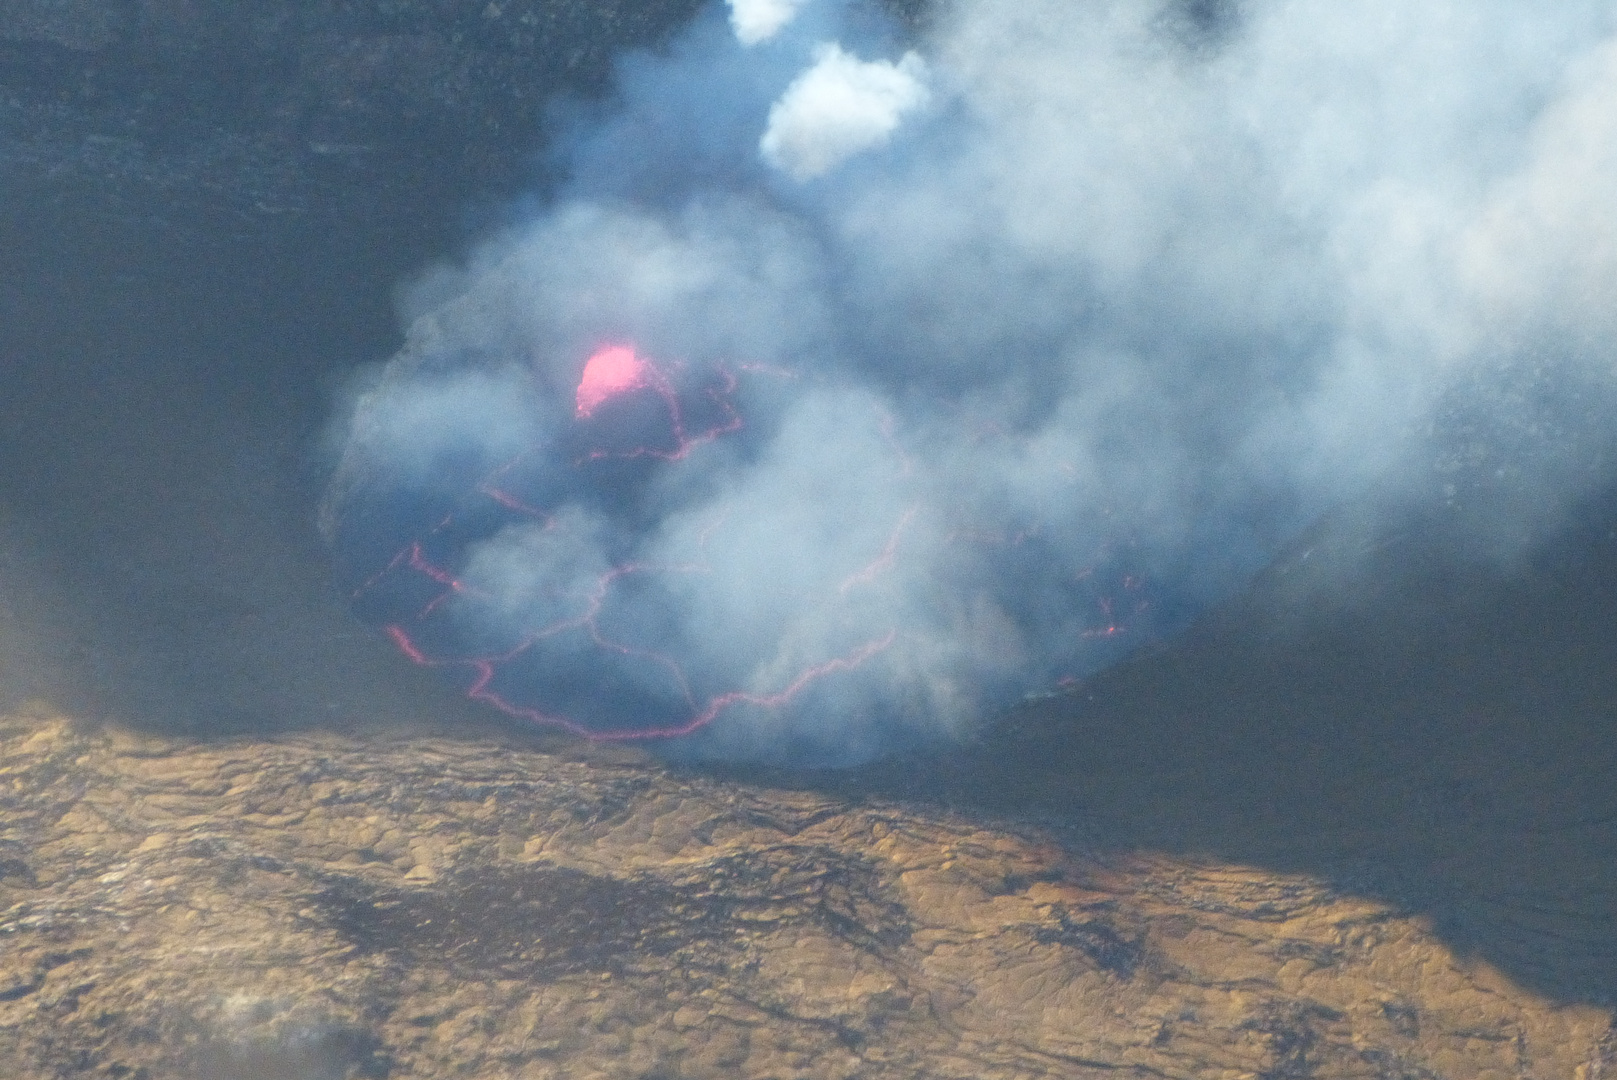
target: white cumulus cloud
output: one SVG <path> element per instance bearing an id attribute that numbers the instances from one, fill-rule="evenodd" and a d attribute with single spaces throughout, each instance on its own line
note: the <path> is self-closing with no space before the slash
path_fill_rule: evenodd
<path id="1" fill-rule="evenodd" d="M 925 62 L 912 51 L 897 61 L 863 61 L 833 43 L 819 47 L 816 64 L 800 75 L 771 108 L 767 129 L 760 142 L 761 153 L 769 163 L 800 182 L 822 176 L 853 155 L 885 145 L 906 116 L 929 102 Z"/>
<path id="2" fill-rule="evenodd" d="M 730 21 L 738 40 L 744 45 L 750 46 L 770 39 L 791 22 L 806 0 L 728 0 L 731 11 Z"/>

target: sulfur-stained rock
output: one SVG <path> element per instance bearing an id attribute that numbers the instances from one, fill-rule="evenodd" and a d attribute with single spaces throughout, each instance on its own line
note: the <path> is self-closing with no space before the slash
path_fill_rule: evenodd
<path id="1" fill-rule="evenodd" d="M 0 725 L 0 1056 L 16 1079 L 77 1076 L 268 1078 L 365 1077 L 1093 1077 L 1600 1077 L 1614 1068 L 1611 1014 L 1593 1007 L 1555 1005 L 1450 952 L 1418 920 L 1306 878 L 1154 855 L 1099 856 L 1024 829 L 926 811 L 684 777 L 632 758 L 604 762 L 475 743 L 294 738 L 208 745 L 76 732 L 65 720 L 15 718 Z"/>

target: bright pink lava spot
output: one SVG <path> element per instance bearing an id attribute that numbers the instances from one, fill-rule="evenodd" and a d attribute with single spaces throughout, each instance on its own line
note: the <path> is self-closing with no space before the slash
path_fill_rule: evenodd
<path id="1" fill-rule="evenodd" d="M 589 417 L 600 404 L 616 395 L 652 385 L 651 365 L 636 356 L 632 348 L 623 346 L 610 346 L 601 349 L 592 355 L 585 365 L 576 395 L 576 415 L 581 418 Z"/>

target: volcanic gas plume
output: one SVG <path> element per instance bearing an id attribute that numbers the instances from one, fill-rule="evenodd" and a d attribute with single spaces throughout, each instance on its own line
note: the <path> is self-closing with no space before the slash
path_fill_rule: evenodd
<path id="1" fill-rule="evenodd" d="M 839 763 L 966 730 L 998 707 L 1097 670 L 1236 589 L 1317 514 L 1342 499 L 1470 498 L 1500 552 L 1609 474 L 1617 264 L 1617 5 L 1281 0 L 1209 5 L 1173 0 L 965 0 L 943 7 L 917 41 L 862 3 L 735 0 L 702 16 L 665 53 L 623 57 L 611 106 L 575 109 L 557 155 L 570 181 L 536 213 L 407 292 L 408 344 L 354 404 L 323 522 L 357 611 L 421 662 L 511 716 L 604 739 L 654 738 L 674 752 Z"/>

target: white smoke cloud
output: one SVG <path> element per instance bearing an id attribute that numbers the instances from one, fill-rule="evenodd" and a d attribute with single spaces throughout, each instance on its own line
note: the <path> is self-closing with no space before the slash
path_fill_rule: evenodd
<path id="1" fill-rule="evenodd" d="M 925 83 L 925 63 L 913 52 L 905 54 L 898 63 L 859 60 L 835 44 L 822 45 L 816 52 L 816 63 L 793 82 L 770 110 L 768 125 L 758 145 L 765 160 L 800 182 L 822 176 L 854 155 L 886 145 L 905 117 L 925 105 L 930 95 Z"/>
<path id="2" fill-rule="evenodd" d="M 487 244 L 420 319 L 380 388 L 362 402 L 330 505 L 333 537 L 361 580 L 449 511 L 472 520 L 440 554 L 477 586 L 442 600 L 460 634 L 443 651 L 518 639 L 534 667 L 503 691 L 598 714 L 607 729 L 703 722 L 691 752 L 847 762 L 917 738 L 959 733 L 1019 694 L 1091 671 L 1233 591 L 1301 527 L 1338 500 L 1430 487 L 1436 467 L 1518 475 L 1533 499 L 1488 503 L 1477 521 L 1514 536 L 1609 475 L 1617 379 L 1617 6 L 1592 0 L 1546 5 L 1254 0 L 1212 25 L 1189 18 L 1177 0 L 956 0 L 914 55 L 892 65 L 782 37 L 780 50 L 741 49 L 726 27 L 701 24 L 666 59 L 643 61 L 625 87 L 623 113 L 576 146 L 579 181 L 542 214 Z M 701 372 L 729 372 L 740 431 L 589 479 L 568 439 L 579 372 L 596 347 L 628 343 L 666 368 L 694 411 L 723 395 Z M 561 463 L 529 477 L 540 516 L 478 531 L 493 497 L 439 500 L 448 460 L 492 461 L 522 444 Z M 642 148 L 676 114 L 686 141 Z M 416 575 L 404 599 L 431 600 L 437 579 Z M 765 163 L 811 185 L 782 185 L 758 166 Z M 840 32 L 869 55 L 889 48 Z"/>
<path id="3" fill-rule="evenodd" d="M 1523 166 L 1495 187 L 1477 215 L 1467 223 L 1457 245 L 1457 261 L 1465 287 L 1474 294 L 1490 326 L 1530 323 L 1543 335 L 1562 328 L 1580 336 L 1579 350 L 1601 356 L 1598 340 L 1617 332 L 1617 189 L 1617 41 L 1593 51 L 1568 77 L 1563 90 L 1533 123 Z"/>
<path id="4" fill-rule="evenodd" d="M 751 46 L 772 39 L 793 20 L 807 0 L 728 0 L 731 12 L 730 19 L 736 37 L 744 46 Z"/>

